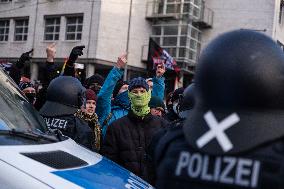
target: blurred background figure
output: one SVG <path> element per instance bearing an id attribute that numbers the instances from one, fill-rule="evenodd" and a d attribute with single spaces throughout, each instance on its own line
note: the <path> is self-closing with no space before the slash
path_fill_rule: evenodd
<path id="1" fill-rule="evenodd" d="M 165 105 L 163 101 L 160 97 L 155 96 L 151 96 L 150 102 L 149 103 L 150 111 L 152 115 L 162 117 L 164 115 L 165 111 Z"/>
<path id="2" fill-rule="evenodd" d="M 20 82 L 19 86 L 20 90 L 24 93 L 30 103 L 34 105 L 36 100 L 36 90 L 34 86 L 30 81 L 29 79 L 25 79 L 25 80 Z"/>

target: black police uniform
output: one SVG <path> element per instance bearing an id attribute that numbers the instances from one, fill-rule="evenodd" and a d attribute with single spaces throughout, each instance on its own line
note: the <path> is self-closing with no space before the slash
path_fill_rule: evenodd
<path id="1" fill-rule="evenodd" d="M 154 153 L 157 177 L 156 188 L 188 188 L 193 189 L 254 188 L 263 189 L 270 188 L 277 189 L 284 188 L 284 139 L 284 59 L 284 55 L 281 49 L 269 38 L 262 34 L 250 31 L 242 30 L 227 33 L 214 40 L 202 53 L 197 69 L 195 81 L 195 105 L 184 124 L 169 129 L 159 141 Z"/>
<path id="2" fill-rule="evenodd" d="M 78 143 L 92 150 L 94 148 L 91 141 L 94 141 L 93 133 L 87 122 L 74 116 L 74 114 L 81 106 L 84 102 L 85 88 L 81 84 L 79 80 L 73 77 L 69 76 L 61 76 L 52 80 L 47 90 L 47 100 L 43 106 L 40 110 L 40 113 L 44 119 L 46 123 L 48 128 L 52 130 L 57 129 L 61 131 L 65 135 L 71 138 Z"/>
<path id="3" fill-rule="evenodd" d="M 61 131 L 63 135 L 67 136 L 71 138 L 78 143 L 92 150 L 93 150 L 94 147 L 93 147 L 91 142 L 93 137 L 93 133 L 92 131 L 86 122 L 78 118 L 71 114 L 70 115 L 60 116 L 42 116 L 46 122 L 47 126 L 50 130 L 55 130 L 57 129 Z"/>

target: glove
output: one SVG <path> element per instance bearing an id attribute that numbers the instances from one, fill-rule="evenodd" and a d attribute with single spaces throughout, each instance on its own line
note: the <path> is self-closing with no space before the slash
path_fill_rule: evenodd
<path id="1" fill-rule="evenodd" d="M 69 66 L 73 66 L 73 65 L 77 59 L 79 55 L 80 56 L 83 55 L 83 49 L 86 47 L 83 45 L 81 46 L 77 46 L 73 48 L 71 52 L 68 60 L 67 63 Z"/>
<path id="2" fill-rule="evenodd" d="M 17 62 L 16 65 L 19 69 L 22 69 L 24 66 L 25 62 L 30 60 L 32 57 L 30 55 L 33 51 L 33 49 L 30 50 L 30 51 L 23 53 Z"/>

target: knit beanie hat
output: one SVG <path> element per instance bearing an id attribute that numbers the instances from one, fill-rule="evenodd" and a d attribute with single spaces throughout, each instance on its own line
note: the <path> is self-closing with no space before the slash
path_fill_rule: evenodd
<path id="1" fill-rule="evenodd" d="M 29 87 L 35 88 L 34 87 L 34 85 L 30 82 L 20 82 L 19 86 L 20 90 L 23 90 Z"/>
<path id="2" fill-rule="evenodd" d="M 86 79 L 85 83 L 85 87 L 88 88 L 93 84 L 97 84 L 101 86 L 103 86 L 104 82 L 104 77 L 99 74 L 94 74 L 94 75 Z"/>
<path id="3" fill-rule="evenodd" d="M 164 111 L 165 109 L 165 105 L 163 101 L 160 97 L 156 96 L 152 96 L 149 103 L 149 107 L 152 108 L 159 108 L 157 107 L 163 108 Z"/>
<path id="4" fill-rule="evenodd" d="M 85 93 L 86 93 L 86 100 L 93 100 L 97 101 L 97 97 L 94 91 L 90 89 L 87 89 Z"/>
<path id="5" fill-rule="evenodd" d="M 130 91 L 134 89 L 135 88 L 142 87 L 146 89 L 147 91 L 149 90 L 149 86 L 144 78 L 140 77 L 139 77 L 132 79 L 129 84 L 128 90 Z"/>
<path id="6" fill-rule="evenodd" d="M 119 80 L 116 85 L 113 92 L 113 97 L 115 98 L 117 95 L 119 91 L 123 85 L 128 85 L 128 82 L 127 81 Z"/>

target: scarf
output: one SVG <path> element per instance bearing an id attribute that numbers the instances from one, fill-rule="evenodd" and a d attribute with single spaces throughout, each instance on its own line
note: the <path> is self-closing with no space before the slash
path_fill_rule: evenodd
<path id="1" fill-rule="evenodd" d="M 130 102 L 128 96 L 128 92 L 126 91 L 124 92 L 123 92 L 116 96 L 113 102 L 113 105 L 118 106 L 119 106 L 128 110 L 130 109 Z"/>
<path id="2" fill-rule="evenodd" d="M 94 137 L 93 146 L 97 152 L 98 150 L 99 152 L 101 145 L 101 139 L 102 133 L 101 128 L 99 123 L 97 114 L 95 113 L 92 115 L 90 115 L 86 113 L 79 109 L 77 112 L 75 112 L 74 116 L 78 117 L 78 118 L 83 120 L 87 122 L 89 122 L 88 123 L 90 127 L 93 131 Z"/>
<path id="3" fill-rule="evenodd" d="M 128 92 L 128 94 L 131 104 L 131 109 L 135 115 L 136 115 L 143 118 L 145 116 L 150 113 L 150 107 L 148 105 L 149 102 L 151 97 L 151 92 L 150 90 L 146 92 L 146 93 L 138 95 L 131 92 Z"/>

